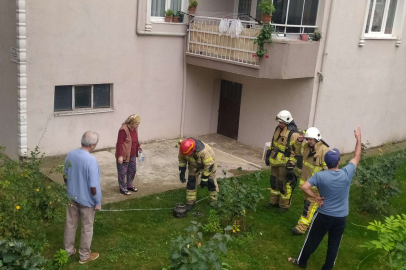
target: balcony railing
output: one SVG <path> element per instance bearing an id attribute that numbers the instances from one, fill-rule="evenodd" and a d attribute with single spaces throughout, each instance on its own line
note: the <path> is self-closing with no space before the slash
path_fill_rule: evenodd
<path id="1" fill-rule="evenodd" d="M 224 34 L 220 35 L 219 27 L 221 18 L 197 16 L 195 16 L 189 24 L 188 33 L 188 45 L 187 54 L 237 64 L 254 67 L 258 67 L 259 63 L 259 58 L 252 56 L 258 51 L 258 45 L 254 44 L 254 41 L 258 35 L 262 27 L 253 21 L 241 21 L 244 28 L 238 38 L 233 38 Z"/>

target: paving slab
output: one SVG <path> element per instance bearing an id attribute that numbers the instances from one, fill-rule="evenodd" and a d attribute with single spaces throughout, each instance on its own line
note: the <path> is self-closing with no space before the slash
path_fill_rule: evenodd
<path id="1" fill-rule="evenodd" d="M 149 195 L 175 189 L 184 188 L 187 184 L 183 184 L 179 181 L 178 168 L 178 150 L 175 146 L 178 140 L 175 139 L 142 144 L 146 160 L 146 164 L 144 168 L 137 168 L 137 174 L 133 184 L 138 188 L 138 192 L 132 192 L 132 196 L 125 196 L 119 193 L 117 178 L 117 173 L 114 153 L 116 149 L 103 150 L 92 153 L 97 159 L 100 167 L 101 175 L 101 184 L 103 195 L 103 204 L 121 201 L 128 199 Z M 261 165 L 245 160 L 241 157 L 228 153 L 226 148 L 220 149 L 215 148 L 220 144 L 213 140 L 204 142 L 211 144 L 216 154 L 216 159 L 218 167 L 217 174 L 218 179 L 224 177 L 223 171 L 226 172 L 226 176 L 230 177 L 236 174 L 258 170 L 262 168 Z M 54 166 L 62 166 L 65 156 L 58 156 L 60 157 L 46 158 L 42 167 L 42 171 L 46 173 Z M 52 173 L 47 175 L 53 180 L 59 183 L 63 184 L 63 179 L 61 173 Z"/>

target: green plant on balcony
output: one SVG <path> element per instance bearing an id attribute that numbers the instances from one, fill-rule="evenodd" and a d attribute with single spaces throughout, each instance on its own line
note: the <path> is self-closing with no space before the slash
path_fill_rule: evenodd
<path id="1" fill-rule="evenodd" d="M 262 12 L 262 14 L 271 15 L 276 11 L 275 7 L 274 6 L 270 0 L 263 0 L 259 5 L 259 7 Z"/>
<path id="2" fill-rule="evenodd" d="M 179 22 L 183 22 L 184 16 L 184 15 L 181 11 L 177 11 L 176 15 L 178 18 L 178 20 Z"/>
<path id="3" fill-rule="evenodd" d="M 165 11 L 165 22 L 171 22 L 172 16 L 173 18 L 174 13 L 171 9 L 167 9 L 169 10 Z"/>
<path id="4" fill-rule="evenodd" d="M 322 38 L 322 33 L 318 31 L 316 31 L 310 36 L 312 36 L 312 40 L 315 41 L 320 41 Z"/>
<path id="5" fill-rule="evenodd" d="M 196 0 L 189 0 L 189 7 L 197 7 L 198 5 L 198 1 Z"/>
<path id="6" fill-rule="evenodd" d="M 254 41 L 254 44 L 258 44 L 259 46 L 259 48 L 255 56 L 260 57 L 266 56 L 267 59 L 267 51 L 264 47 L 264 43 L 267 41 L 271 43 L 272 43 L 272 33 L 274 32 L 274 28 L 273 26 L 269 24 L 264 24 L 266 25 L 263 25 L 261 30 L 258 36 Z"/>

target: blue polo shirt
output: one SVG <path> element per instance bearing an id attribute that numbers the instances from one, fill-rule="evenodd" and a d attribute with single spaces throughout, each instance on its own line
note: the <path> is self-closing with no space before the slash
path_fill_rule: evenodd
<path id="1" fill-rule="evenodd" d="M 85 150 L 78 148 L 70 151 L 67 156 L 64 167 L 64 173 L 67 180 L 67 195 L 73 200 L 87 207 L 93 207 L 97 205 L 101 205 L 102 193 L 101 195 L 100 176 L 100 172 L 98 163 L 95 157 Z M 96 190 L 96 196 L 92 196 L 90 188 L 95 186 Z"/>
<path id="2" fill-rule="evenodd" d="M 355 164 L 350 162 L 347 166 L 337 171 L 329 170 L 325 170 L 315 174 L 308 181 L 311 185 L 317 187 L 320 193 L 320 197 L 324 197 L 324 203 L 321 208 L 318 209 L 319 212 L 326 215 L 336 217 L 346 217 L 349 212 L 349 195 L 350 185 L 355 172 L 356 167 Z"/>

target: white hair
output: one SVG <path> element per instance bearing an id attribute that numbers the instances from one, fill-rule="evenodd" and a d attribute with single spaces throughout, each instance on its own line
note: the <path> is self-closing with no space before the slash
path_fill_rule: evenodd
<path id="1" fill-rule="evenodd" d="M 98 143 L 99 137 L 98 133 L 90 131 L 88 131 L 84 133 L 81 140 L 81 145 L 84 147 L 90 147 L 92 145 L 96 145 Z"/>

